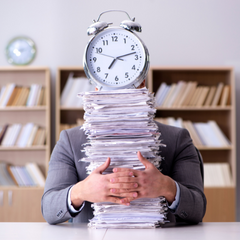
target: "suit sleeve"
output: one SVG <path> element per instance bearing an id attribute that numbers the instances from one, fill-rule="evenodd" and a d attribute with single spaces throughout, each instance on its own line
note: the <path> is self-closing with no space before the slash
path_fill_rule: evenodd
<path id="1" fill-rule="evenodd" d="M 181 129 L 177 135 L 175 145 L 176 143 L 173 159 L 172 170 L 171 168 L 170 176 L 179 184 L 180 190 L 180 199 L 179 204 L 177 208 L 174 212 L 177 221 L 182 221 L 192 223 L 196 223 L 201 222 L 205 214 L 206 208 L 206 200 L 203 189 L 203 177 L 201 171 L 201 165 L 202 163 L 193 144 L 189 134 L 186 129 Z"/>
<path id="2" fill-rule="evenodd" d="M 55 224 L 67 221 L 68 220 L 73 217 L 70 213 L 67 206 L 67 199 L 68 193 L 72 185 L 76 184 L 78 181 L 78 177 L 74 161 L 74 153 L 71 147 L 67 131 L 62 131 L 59 140 L 56 145 L 52 153 L 51 158 L 49 164 L 49 168 L 44 191 L 41 202 L 41 208 L 43 216 L 49 224 Z"/>

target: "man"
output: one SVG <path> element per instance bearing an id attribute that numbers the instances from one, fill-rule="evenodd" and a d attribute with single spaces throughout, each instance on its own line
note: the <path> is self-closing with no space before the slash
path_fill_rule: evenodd
<path id="1" fill-rule="evenodd" d="M 168 217 L 171 222 L 177 222 L 196 223 L 201 222 L 206 210 L 206 200 L 203 190 L 202 162 L 197 150 L 194 146 L 187 130 L 161 124 L 157 123 L 161 135 L 162 143 L 168 147 L 161 147 L 161 156 L 164 159 L 161 164 L 161 172 L 138 152 L 138 159 L 146 166 L 144 171 L 122 168 L 114 168 L 113 173 L 106 175 L 101 174 L 109 167 L 111 159 L 106 159 L 106 162 L 95 170 L 88 177 L 85 168 L 87 164 L 78 160 L 86 156 L 81 151 L 83 148 L 82 144 L 86 142 L 86 136 L 83 131 L 78 127 L 67 130 L 61 132 L 60 138 L 53 151 L 49 165 L 49 169 L 44 192 L 42 199 L 42 212 L 44 217 L 48 223 L 53 224 L 64 222 L 73 217 L 73 222 L 88 222 L 93 216 L 91 205 L 92 202 L 112 202 L 128 206 L 132 200 L 139 198 L 153 198 L 161 196 L 165 197 L 169 206 L 169 212 Z M 145 86 L 145 80 L 141 85 L 141 87 Z"/>

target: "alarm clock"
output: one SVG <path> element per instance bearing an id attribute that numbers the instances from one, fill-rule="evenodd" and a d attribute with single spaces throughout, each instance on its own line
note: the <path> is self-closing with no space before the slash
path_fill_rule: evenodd
<path id="1" fill-rule="evenodd" d="M 83 64 L 85 73 L 89 80 L 97 86 L 98 90 L 106 90 L 127 89 L 136 88 L 143 82 L 147 75 L 149 67 L 149 53 L 147 47 L 135 32 L 141 32 L 141 26 L 135 22 L 135 18 L 131 19 L 127 12 L 119 10 L 110 10 L 104 12 L 99 15 L 98 20 L 93 23 L 87 30 L 88 35 L 94 35 L 89 41 L 84 51 Z M 111 26 L 112 23 L 100 22 L 99 20 L 102 14 L 115 11 L 126 13 L 129 19 L 121 22 L 120 26 Z"/>
<path id="2" fill-rule="evenodd" d="M 10 64 L 19 65 L 26 65 L 31 63 L 35 57 L 36 53 L 36 48 L 35 44 L 31 38 L 19 36 L 10 40 L 6 48 L 6 55 L 7 59 Z"/>

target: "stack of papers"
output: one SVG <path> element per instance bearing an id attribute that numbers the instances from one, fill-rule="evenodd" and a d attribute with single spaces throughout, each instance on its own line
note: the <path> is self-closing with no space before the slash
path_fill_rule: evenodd
<path id="1" fill-rule="evenodd" d="M 112 169 L 116 167 L 123 167 L 140 170 L 145 170 L 144 166 L 139 160 L 137 156 L 138 151 L 160 170 L 161 157 L 159 154 L 159 147 L 163 145 L 160 139 L 160 133 L 157 126 L 153 120 L 155 114 L 153 94 L 149 93 L 145 87 L 141 89 L 128 89 L 109 91 L 98 91 L 79 93 L 78 96 L 83 98 L 83 107 L 85 111 L 84 118 L 85 121 L 82 127 L 87 136 L 88 141 L 84 146 L 84 150 L 86 157 L 80 160 L 89 163 L 86 169 L 89 175 L 95 169 L 104 163 L 109 156 L 111 159 L 111 165 L 103 174 L 112 173 Z M 131 202 L 130 206 L 121 205 L 105 202 L 93 204 L 94 212 L 94 218 L 90 220 L 89 226 L 96 228 L 154 228 L 165 222 L 167 211 L 166 200 L 162 197 L 156 198 L 138 199 Z"/>

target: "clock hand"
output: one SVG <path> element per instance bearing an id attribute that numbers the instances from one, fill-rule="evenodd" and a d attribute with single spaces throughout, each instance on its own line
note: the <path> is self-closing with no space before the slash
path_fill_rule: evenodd
<path id="1" fill-rule="evenodd" d="M 116 60 L 122 60 L 121 57 L 123 57 L 134 54 L 137 52 L 133 52 L 131 53 L 125 54 L 117 57 L 115 58 L 114 59 L 111 63 L 109 67 L 107 68 L 110 69 Z"/>
<path id="2" fill-rule="evenodd" d="M 100 53 L 98 53 L 98 54 L 109 57 L 123 61 L 124 61 L 124 60 L 120 58 L 116 58 L 113 56 L 108 55 Z M 120 55 L 120 57 L 121 57 L 121 56 Z"/>
<path id="3" fill-rule="evenodd" d="M 108 69 L 110 69 L 116 60 L 118 58 L 114 58 L 110 65 L 109 65 Z"/>
<path id="4" fill-rule="evenodd" d="M 116 57 L 118 59 L 122 57 L 123 57 L 134 54 L 137 52 L 133 52 L 131 53 L 130 53 Z"/>

